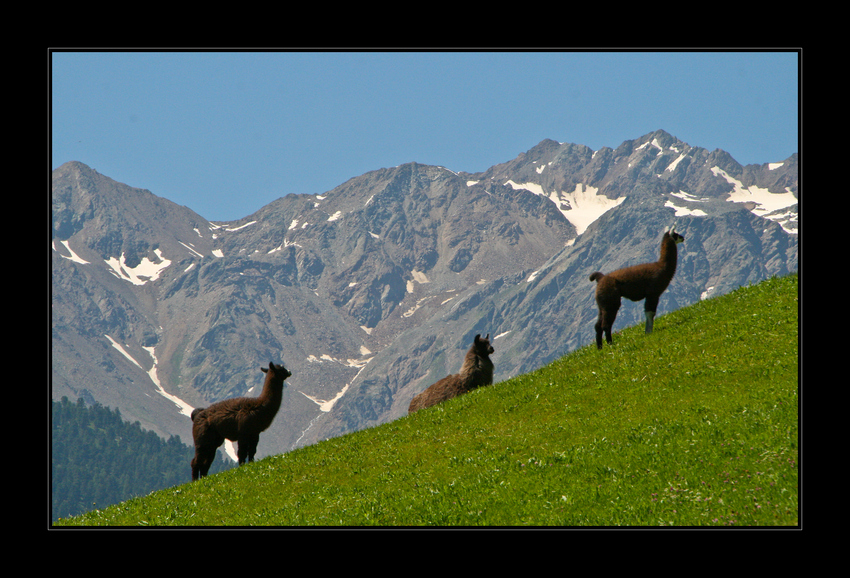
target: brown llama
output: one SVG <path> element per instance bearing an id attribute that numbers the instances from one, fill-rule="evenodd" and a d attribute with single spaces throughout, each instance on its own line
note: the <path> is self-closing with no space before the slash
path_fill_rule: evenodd
<path id="1" fill-rule="evenodd" d="M 465 359 L 459 373 L 444 377 L 413 398 L 409 406 L 409 413 L 435 405 L 473 390 L 479 387 L 492 384 L 493 379 L 494 365 L 488 356 L 495 351 L 489 341 L 489 334 L 483 339 L 479 334 L 475 336 L 473 344 L 466 354 Z"/>
<path id="2" fill-rule="evenodd" d="M 284 366 L 270 362 L 268 368 L 260 368 L 266 375 L 262 391 L 257 398 L 242 397 L 223 400 L 205 408 L 196 408 L 191 415 L 195 448 L 195 456 L 191 462 L 193 482 L 206 475 L 215 457 L 217 448 L 223 444 L 226 439 L 238 442 L 237 454 L 239 466 L 247 461 L 252 462 L 256 453 L 260 433 L 270 426 L 281 405 L 284 382 L 291 374 Z"/>
<path id="3" fill-rule="evenodd" d="M 612 344 L 611 330 L 618 311 L 621 305 L 621 296 L 633 301 L 645 300 L 645 334 L 651 333 L 655 315 L 660 296 L 667 287 L 674 276 L 677 264 L 677 244 L 683 242 L 684 238 L 671 227 L 670 231 L 664 233 L 661 243 L 660 256 L 658 262 L 646 263 L 619 269 L 607 274 L 596 271 L 590 275 L 590 281 L 597 281 L 595 297 L 599 310 L 599 315 L 595 327 L 597 348 L 602 350 L 602 335 L 604 331 L 608 345 Z"/>

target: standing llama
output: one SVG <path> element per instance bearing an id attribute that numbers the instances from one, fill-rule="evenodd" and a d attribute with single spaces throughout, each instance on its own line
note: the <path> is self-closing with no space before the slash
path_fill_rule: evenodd
<path id="1" fill-rule="evenodd" d="M 291 374 L 284 366 L 270 362 L 268 368 L 260 368 L 266 375 L 262 391 L 257 398 L 242 397 L 223 400 L 205 408 L 198 408 L 192 411 L 193 433 L 195 448 L 195 456 L 191 462 L 193 482 L 206 475 L 215 457 L 217 448 L 223 444 L 225 439 L 238 442 L 237 456 L 240 467 L 245 461 L 252 462 L 256 452 L 260 433 L 270 426 L 281 405 L 284 382 Z"/>
<path id="2" fill-rule="evenodd" d="M 432 406 L 463 394 L 482 386 L 492 384 L 493 378 L 494 365 L 488 356 L 495 351 L 489 341 L 489 333 L 484 339 L 477 334 L 471 347 L 466 354 L 464 362 L 459 373 L 447 376 L 443 378 L 413 398 L 409 406 L 409 413 Z"/>
<path id="3" fill-rule="evenodd" d="M 602 334 L 604 330 L 607 343 L 612 344 L 611 329 L 621 304 L 621 296 L 633 301 L 645 300 L 646 334 L 651 333 L 655 315 L 660 296 L 667 287 L 674 276 L 677 264 L 677 244 L 683 242 L 684 238 L 671 227 L 670 231 L 664 233 L 661 243 L 660 256 L 658 262 L 646 263 L 616 270 L 606 275 L 597 271 L 590 275 L 590 281 L 597 281 L 595 297 L 599 310 L 599 315 L 595 327 L 597 348 L 602 350 Z"/>

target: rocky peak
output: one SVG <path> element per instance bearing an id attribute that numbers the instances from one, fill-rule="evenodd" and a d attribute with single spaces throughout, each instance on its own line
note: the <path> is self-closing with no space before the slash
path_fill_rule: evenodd
<path id="1" fill-rule="evenodd" d="M 354 177 L 323 195 L 287 195 L 240 220 L 216 224 L 151 192 L 115 182 L 80 163 L 67 163 L 53 172 L 52 395 L 92 398 L 155 431 L 191 439 L 190 409 L 228 396 L 257 394 L 256 368 L 272 359 L 292 370 L 280 413 L 260 448 L 262 456 L 403 416 L 411 397 L 441 377 L 457 371 L 475 333 L 493 335 L 496 381 L 532 369 L 593 340 L 594 305 L 589 273 L 657 259 L 661 233 L 674 222 L 687 241 L 679 247 L 679 268 L 660 305 L 656 330 L 663 331 L 663 312 L 765 277 L 797 270 L 797 159 L 742 167 L 728 154 L 689 146 L 663 131 L 656 131 L 611 149 L 545 140 L 515 158 L 474 175 L 411 162 Z M 640 320 L 642 307 L 624 304 L 614 331 Z"/>

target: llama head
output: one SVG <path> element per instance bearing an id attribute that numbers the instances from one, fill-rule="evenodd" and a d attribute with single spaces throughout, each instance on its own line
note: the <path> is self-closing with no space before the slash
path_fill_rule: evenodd
<path id="1" fill-rule="evenodd" d="M 675 231 L 675 225 L 672 225 L 669 230 L 665 231 L 665 235 L 669 236 L 676 244 L 681 244 L 684 240 L 684 236 L 683 236 Z"/>
<path id="2" fill-rule="evenodd" d="M 272 372 L 273 377 L 278 377 L 282 380 L 286 379 L 292 375 L 282 364 L 275 364 L 271 361 L 268 368 L 261 367 L 261 371 L 265 373 Z"/>
<path id="3" fill-rule="evenodd" d="M 486 356 L 495 352 L 494 348 L 490 344 L 489 339 L 490 335 L 489 332 L 485 338 L 481 338 L 480 334 L 476 334 L 474 341 L 474 345 L 479 355 Z"/>

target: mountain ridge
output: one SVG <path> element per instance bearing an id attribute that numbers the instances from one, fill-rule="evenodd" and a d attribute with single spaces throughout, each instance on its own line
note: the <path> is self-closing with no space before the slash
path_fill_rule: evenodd
<path id="1" fill-rule="evenodd" d="M 236 221 L 212 223 L 192 211 L 140 189 L 117 183 L 80 163 L 67 163 L 53 173 L 53 397 L 87 398 L 112 407 L 161 435 L 191 436 L 187 409 L 234 395 L 257 394 L 261 366 L 282 361 L 293 371 L 280 413 L 259 447 L 264 456 L 399 417 L 412 396 L 457 368 L 475 333 L 492 333 L 497 380 L 529 370 L 590 341 L 595 313 L 588 273 L 656 259 L 660 235 L 673 221 L 685 235 L 678 273 L 662 299 L 659 313 L 797 268 L 796 199 L 798 183 L 796 153 L 781 163 L 740 166 L 728 154 L 689 146 L 663 131 L 657 131 L 600 151 L 547 139 L 511 160 L 477 174 L 412 162 L 355 176 L 322 195 L 287 195 Z M 626 302 L 614 331 L 636 321 L 641 307 Z M 109 205 L 108 199 L 120 199 L 129 207 Z"/>

